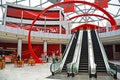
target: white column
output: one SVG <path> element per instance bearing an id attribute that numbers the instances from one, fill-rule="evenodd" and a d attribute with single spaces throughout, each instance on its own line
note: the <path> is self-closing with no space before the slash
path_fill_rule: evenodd
<path id="1" fill-rule="evenodd" d="M 59 26 L 59 34 L 63 33 L 62 32 L 62 27 L 61 23 L 62 19 L 61 10 L 59 12 L 60 17 L 59 18 L 60 23 Z"/>
<path id="2" fill-rule="evenodd" d="M 22 29 L 23 23 L 23 22 L 24 10 L 22 10 L 21 16 L 21 20 L 20 29 Z"/>
<path id="3" fill-rule="evenodd" d="M 109 32 L 109 28 L 107 26 L 106 28 L 106 32 Z"/>
<path id="4" fill-rule="evenodd" d="M 113 44 L 113 53 L 115 53 L 115 44 Z"/>
<path id="5" fill-rule="evenodd" d="M 116 59 L 115 47 L 115 44 L 113 44 L 113 59 Z"/>
<path id="6" fill-rule="evenodd" d="M 44 53 L 47 52 L 47 42 L 48 41 L 44 40 L 43 47 L 43 51 Z"/>
<path id="7" fill-rule="evenodd" d="M 20 57 L 20 61 L 21 60 L 22 48 L 22 39 L 18 39 L 18 42 L 17 53 Z"/>
<path id="8" fill-rule="evenodd" d="M 40 4 L 42 4 L 42 0 L 40 0 Z M 40 8 L 42 8 L 42 5 L 40 5 Z"/>
<path id="9" fill-rule="evenodd" d="M 31 7 L 31 0 L 29 0 L 29 7 Z"/>
<path id="10" fill-rule="evenodd" d="M 68 32 L 67 30 L 68 33 L 66 34 L 71 34 L 71 29 L 72 25 L 70 21 L 68 23 Z"/>
<path id="11" fill-rule="evenodd" d="M 62 44 L 60 44 L 60 50 L 58 51 L 62 52 Z"/>

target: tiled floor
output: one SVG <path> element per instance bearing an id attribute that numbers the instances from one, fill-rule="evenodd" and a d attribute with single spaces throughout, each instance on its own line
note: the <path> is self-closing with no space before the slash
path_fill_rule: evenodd
<path id="1" fill-rule="evenodd" d="M 34 66 L 28 66 L 26 63 L 24 67 L 20 68 L 15 68 L 13 64 L 7 64 L 6 68 L 2 70 L 0 70 L 0 80 L 114 80 L 113 78 L 105 74 L 98 74 L 98 78 L 97 79 L 93 78 L 89 79 L 88 74 L 80 74 L 74 77 L 75 78 L 69 77 L 69 78 L 65 75 L 67 74 L 56 74 L 55 76 L 51 76 L 51 73 L 49 67 L 50 67 L 50 63 L 46 63 L 48 64 L 37 64 Z"/>
<path id="2" fill-rule="evenodd" d="M 13 64 L 7 64 L 6 68 L 2 70 L 0 70 L 0 80 L 44 80 L 44 78 L 51 75 L 49 68 L 50 64 L 50 63 L 46 64 L 37 64 L 34 66 L 29 66 L 26 64 L 25 63 L 24 67 L 20 68 L 15 68 Z"/>

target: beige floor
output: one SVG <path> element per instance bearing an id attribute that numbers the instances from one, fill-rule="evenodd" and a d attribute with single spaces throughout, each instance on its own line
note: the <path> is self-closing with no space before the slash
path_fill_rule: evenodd
<path id="1" fill-rule="evenodd" d="M 0 80 L 43 80 L 47 77 L 51 75 L 50 68 L 49 70 L 50 64 L 50 63 L 46 64 L 37 64 L 34 66 L 28 66 L 27 64 L 23 65 L 25 66 L 21 68 L 17 67 L 19 68 L 15 68 L 13 64 L 7 64 L 5 69 L 1 70 L 0 71 Z"/>
<path id="2" fill-rule="evenodd" d="M 105 73 L 98 73 L 98 77 L 97 78 L 91 77 L 93 78 L 89 78 L 88 74 L 84 74 L 86 73 L 82 74 L 84 73 L 77 75 L 74 77 L 67 77 L 66 75 L 58 74 L 54 75 L 56 76 L 51 76 L 47 77 L 50 79 L 61 80 L 115 80 L 113 78 Z"/>

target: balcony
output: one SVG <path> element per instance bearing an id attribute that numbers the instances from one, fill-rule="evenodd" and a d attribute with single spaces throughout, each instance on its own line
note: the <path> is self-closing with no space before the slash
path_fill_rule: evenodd
<path id="1" fill-rule="evenodd" d="M 48 43 L 59 43 L 64 44 L 68 43 L 71 36 L 71 34 L 63 34 L 51 33 L 47 33 L 39 31 L 32 31 L 31 34 L 31 42 L 34 44 L 41 43 L 45 40 L 47 40 Z M 14 28 L 1 25 L 0 26 L 0 41 L 3 42 L 8 42 L 17 43 L 17 41 L 20 37 L 23 41 L 23 43 L 27 43 L 28 30 L 26 30 L 18 28 Z M 115 43 L 113 44 L 118 43 L 116 44 L 120 43 L 120 28 L 119 30 L 107 32 L 101 33 L 99 34 L 100 38 L 100 39 L 103 43 L 104 44 L 111 44 Z"/>

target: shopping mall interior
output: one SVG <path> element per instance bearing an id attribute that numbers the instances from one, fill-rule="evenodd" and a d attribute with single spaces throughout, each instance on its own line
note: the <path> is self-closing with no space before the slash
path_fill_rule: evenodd
<path id="1" fill-rule="evenodd" d="M 0 80 L 119 80 L 120 78 L 120 20 L 120 0 L 0 0 Z"/>

